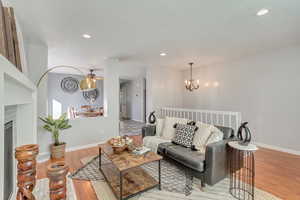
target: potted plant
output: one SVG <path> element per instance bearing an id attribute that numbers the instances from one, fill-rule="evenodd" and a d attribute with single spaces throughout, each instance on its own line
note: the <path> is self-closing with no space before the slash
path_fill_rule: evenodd
<path id="1" fill-rule="evenodd" d="M 52 133 L 53 138 L 54 140 L 54 144 L 51 145 L 51 156 L 53 159 L 57 159 L 64 158 L 65 153 L 65 149 L 66 143 L 62 142 L 59 141 L 60 131 L 63 130 L 73 127 L 70 124 L 69 126 L 69 121 L 67 118 L 67 114 L 65 113 L 62 115 L 57 119 L 53 119 L 53 118 L 50 114 L 49 116 L 44 118 L 40 117 L 40 118 L 45 124 L 43 127 L 43 128 L 51 133 Z"/>

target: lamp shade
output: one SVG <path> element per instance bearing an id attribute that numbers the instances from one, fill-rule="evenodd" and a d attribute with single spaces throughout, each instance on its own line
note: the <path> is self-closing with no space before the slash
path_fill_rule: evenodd
<path id="1" fill-rule="evenodd" d="M 44 72 L 40 78 L 37 83 L 37 87 L 39 87 L 40 84 L 43 79 L 47 74 L 48 73 L 53 70 L 57 68 L 70 68 L 76 70 L 82 74 L 82 75 L 86 77 L 83 78 L 85 79 L 81 80 L 79 85 L 81 90 L 83 91 L 87 91 L 96 89 L 96 80 L 103 80 L 103 77 L 96 77 L 95 74 L 92 73 L 93 71 L 92 69 L 90 74 L 89 74 L 85 76 L 84 74 L 81 70 L 75 67 L 71 66 L 56 66 L 54 67 L 53 67 Z"/>
<path id="2" fill-rule="evenodd" d="M 96 79 L 92 78 L 88 76 L 86 77 L 82 80 L 80 82 L 80 89 L 85 91 L 92 90 L 97 88 L 96 85 Z"/>

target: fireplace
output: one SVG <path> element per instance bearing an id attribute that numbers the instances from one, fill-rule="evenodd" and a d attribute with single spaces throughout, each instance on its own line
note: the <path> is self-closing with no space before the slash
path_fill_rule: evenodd
<path id="1" fill-rule="evenodd" d="M 0 55 L 0 130 L 0 199 L 2 200 L 15 199 L 16 191 L 16 162 L 14 158 L 14 148 L 26 144 L 37 144 L 37 90 L 34 84 L 23 74 L 19 71 L 6 59 Z"/>
<path id="2" fill-rule="evenodd" d="M 13 145 L 13 128 L 14 122 L 12 121 L 8 121 L 10 122 L 5 123 L 4 128 L 4 161 L 5 159 L 4 166 L 4 200 L 9 200 L 13 193 L 13 187 L 14 189 L 13 181 L 14 177 L 13 174 L 14 168 Z"/>

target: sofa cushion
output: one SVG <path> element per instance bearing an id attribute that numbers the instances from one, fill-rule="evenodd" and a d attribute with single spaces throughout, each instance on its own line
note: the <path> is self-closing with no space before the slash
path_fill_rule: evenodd
<path id="1" fill-rule="evenodd" d="M 143 145 L 151 149 L 151 151 L 156 153 L 158 148 L 158 145 L 162 143 L 171 142 L 170 140 L 167 140 L 157 136 L 148 136 L 143 138 Z"/>
<path id="2" fill-rule="evenodd" d="M 166 153 L 166 151 L 167 147 L 175 145 L 173 143 L 169 142 L 163 142 L 165 143 L 160 143 L 158 146 L 157 153 L 162 155 Z"/>
<path id="3" fill-rule="evenodd" d="M 184 124 L 176 124 L 176 126 L 175 137 L 171 141 L 179 145 L 190 148 L 192 145 L 193 140 L 195 132 L 195 130 L 198 128 L 195 126 Z"/>
<path id="4" fill-rule="evenodd" d="M 202 150 L 207 142 L 207 141 L 210 136 L 212 132 L 212 125 L 211 125 L 204 123 L 198 121 L 197 123 L 196 121 L 196 127 L 197 125 L 198 129 L 195 133 L 192 145 L 193 145 L 193 148 L 197 150 Z"/>
<path id="5" fill-rule="evenodd" d="M 162 138 L 169 140 L 172 140 L 174 138 L 175 134 L 175 130 L 174 125 L 177 123 L 182 124 L 186 124 L 188 121 L 188 119 L 182 118 L 176 118 L 166 117 L 165 120 L 163 129 L 162 134 Z"/>
<path id="6" fill-rule="evenodd" d="M 165 152 L 166 155 L 171 158 L 182 164 L 187 167 L 191 168 L 197 171 L 202 172 L 204 171 L 204 165 L 205 155 L 201 153 L 198 151 L 194 151 L 189 148 L 184 147 L 179 145 L 173 144 L 175 145 L 170 145 L 166 147 Z"/>

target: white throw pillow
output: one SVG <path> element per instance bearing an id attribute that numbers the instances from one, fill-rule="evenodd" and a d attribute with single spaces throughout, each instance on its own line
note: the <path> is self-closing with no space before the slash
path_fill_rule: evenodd
<path id="1" fill-rule="evenodd" d="M 183 124 L 187 124 L 188 120 L 189 119 L 181 118 L 176 118 L 166 117 L 161 137 L 168 140 L 172 140 L 173 139 L 175 135 L 175 131 L 176 129 L 174 128 L 174 124 L 178 123 Z"/>
<path id="2" fill-rule="evenodd" d="M 212 133 L 208 139 L 206 145 L 213 143 L 218 142 L 222 140 L 223 140 L 223 136 L 224 136 L 223 132 L 222 132 L 218 129 L 215 127 L 212 128 L 215 130 L 212 130 Z"/>
<path id="3" fill-rule="evenodd" d="M 197 125 L 198 129 L 195 133 L 193 141 L 193 145 L 196 150 L 202 150 L 203 148 L 206 144 L 212 132 L 212 125 L 201 122 L 197 121 L 199 122 L 196 122 L 196 127 Z"/>
<path id="4" fill-rule="evenodd" d="M 156 136 L 147 136 L 143 138 L 143 145 L 146 147 L 150 148 L 152 152 L 158 153 L 157 152 L 157 151 L 159 144 L 167 142 L 171 142 L 170 140 L 166 140 L 160 137 Z"/>
<path id="5" fill-rule="evenodd" d="M 162 134 L 162 133 L 164 126 L 165 119 L 159 118 L 158 117 L 156 124 L 156 136 L 160 137 Z"/>
<path id="6" fill-rule="evenodd" d="M 199 151 L 202 153 L 205 153 L 207 145 L 211 144 L 212 143 L 218 142 L 222 140 L 223 140 L 224 135 L 222 131 L 221 131 L 217 128 L 213 126 L 211 128 L 211 134 L 207 140 L 206 144 L 202 147 L 201 148 Z"/>

